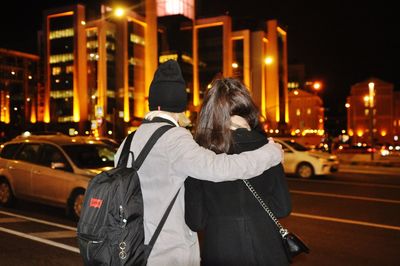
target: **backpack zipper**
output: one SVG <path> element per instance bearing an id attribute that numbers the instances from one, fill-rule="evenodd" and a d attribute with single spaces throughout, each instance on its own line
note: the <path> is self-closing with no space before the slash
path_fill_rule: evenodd
<path id="1" fill-rule="evenodd" d="M 122 222 L 121 227 L 124 228 L 126 226 L 127 220 L 125 217 L 124 209 L 122 205 L 120 205 L 119 208 L 119 216 Z"/>
<path id="2" fill-rule="evenodd" d="M 120 256 L 118 257 L 122 260 L 126 259 L 127 255 L 126 250 L 125 252 L 126 247 L 126 243 L 125 241 L 121 241 L 118 246 L 119 246 L 120 251 L 118 255 Z M 120 205 L 119 208 L 119 213 L 120 219 L 122 223 L 121 224 L 121 228 L 124 229 L 125 229 L 127 221 L 127 220 L 125 217 L 124 209 L 122 205 Z"/>

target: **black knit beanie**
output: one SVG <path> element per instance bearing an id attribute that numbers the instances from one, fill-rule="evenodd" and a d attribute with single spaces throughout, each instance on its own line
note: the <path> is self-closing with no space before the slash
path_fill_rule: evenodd
<path id="1" fill-rule="evenodd" d="M 185 81 L 184 81 L 180 67 L 177 61 L 173 60 L 169 60 L 161 64 L 160 64 L 154 75 L 153 79 L 150 85 L 148 101 L 149 103 L 149 111 L 158 110 L 179 113 L 186 110 L 187 102 L 187 97 Z"/>

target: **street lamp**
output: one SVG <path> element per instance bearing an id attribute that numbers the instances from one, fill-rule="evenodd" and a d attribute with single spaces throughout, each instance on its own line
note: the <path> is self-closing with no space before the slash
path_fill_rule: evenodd
<path id="1" fill-rule="evenodd" d="M 117 7 L 114 12 L 115 16 L 120 17 L 122 17 L 125 13 L 125 9 L 121 7 Z"/>
<path id="2" fill-rule="evenodd" d="M 322 83 L 319 81 L 315 81 L 314 83 L 313 81 L 312 88 L 313 92 L 314 90 L 315 95 L 319 96 L 318 95 L 318 92 L 321 91 L 322 87 Z"/>
<path id="3" fill-rule="evenodd" d="M 321 87 L 321 83 L 317 81 L 318 82 L 314 82 L 313 87 L 313 88 L 315 91 L 319 91 Z"/>
<path id="4" fill-rule="evenodd" d="M 264 59 L 264 63 L 267 65 L 271 65 L 273 62 L 273 58 L 270 56 L 268 56 Z"/>
<path id="5" fill-rule="evenodd" d="M 374 159 L 374 116 L 374 99 L 375 93 L 374 86 L 375 86 L 374 82 L 370 82 L 369 84 L 368 82 L 369 94 L 368 98 L 369 102 L 369 107 L 370 125 L 370 134 L 371 152 L 371 161 L 375 160 Z"/>

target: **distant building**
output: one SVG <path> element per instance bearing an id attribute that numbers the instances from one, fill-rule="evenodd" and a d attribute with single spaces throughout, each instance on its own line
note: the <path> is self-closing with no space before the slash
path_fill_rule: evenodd
<path id="1" fill-rule="evenodd" d="M 306 80 L 306 74 L 305 65 L 303 64 L 289 64 L 288 67 L 288 87 L 289 91 L 291 91 L 295 89 L 300 89 L 305 86 Z"/>
<path id="2" fill-rule="evenodd" d="M 314 137 L 316 144 L 321 140 L 323 136 L 327 134 L 325 127 L 325 111 L 322 98 L 318 94 L 323 85 L 321 81 L 315 80 L 307 80 L 306 69 L 305 64 L 290 64 L 288 68 L 289 113 L 289 123 L 291 130 L 290 134 L 293 136 L 301 136 Z"/>
<path id="3" fill-rule="evenodd" d="M 28 123 L 35 123 L 37 120 L 37 114 L 36 109 L 37 103 L 38 81 L 38 70 L 39 56 L 22 52 L 0 48 L 0 123 L 9 127 L 9 129 L 22 130 L 24 125 Z"/>
<path id="4" fill-rule="evenodd" d="M 324 135 L 324 111 L 323 102 L 321 98 L 317 95 L 300 89 L 294 89 L 289 92 L 289 118 L 291 131 L 291 135 L 296 136 L 300 136 L 315 135 L 320 136 Z"/>
<path id="5" fill-rule="evenodd" d="M 357 83 L 351 87 L 350 95 L 347 99 L 347 108 L 348 123 L 347 127 L 348 133 L 352 140 L 353 144 L 361 143 L 370 145 L 372 136 L 375 144 L 395 143 L 399 143 L 400 127 L 400 92 L 394 91 L 394 84 L 375 78 L 370 79 Z M 369 83 L 373 83 L 374 91 L 372 95 L 372 108 L 370 95 Z M 371 135 L 371 128 L 373 133 Z"/>

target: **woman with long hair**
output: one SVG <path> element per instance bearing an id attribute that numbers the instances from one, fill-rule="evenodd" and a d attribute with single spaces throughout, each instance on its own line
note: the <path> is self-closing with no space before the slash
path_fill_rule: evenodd
<path id="1" fill-rule="evenodd" d="M 187 225 L 193 230 L 200 232 L 201 239 L 201 265 L 277 265 L 281 266 L 289 264 L 282 246 L 281 237 L 276 226 L 245 185 L 242 180 L 217 183 L 187 178 L 185 185 L 185 217 Z M 206 92 L 199 115 L 194 135 L 199 145 L 212 150 L 217 153 L 237 154 L 246 151 L 253 150 L 267 143 L 268 139 L 260 124 L 258 109 L 252 99 L 249 91 L 240 80 L 232 78 L 220 78 L 213 81 L 212 87 Z M 291 213 L 291 200 L 282 164 L 271 168 L 260 175 L 248 180 L 278 219 L 287 216 Z"/>

